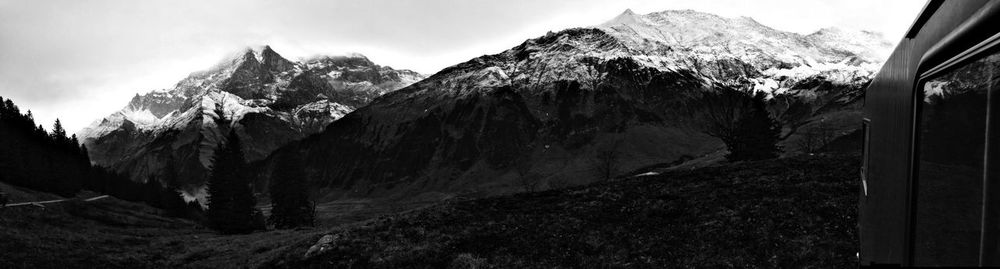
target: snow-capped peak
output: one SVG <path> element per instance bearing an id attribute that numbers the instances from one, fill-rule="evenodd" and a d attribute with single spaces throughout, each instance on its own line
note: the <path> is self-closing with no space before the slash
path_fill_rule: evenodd
<path id="1" fill-rule="evenodd" d="M 642 17 L 633 12 L 631 9 L 626 9 L 625 11 L 611 20 L 601 25 L 601 26 L 608 27 L 616 25 L 631 25 L 636 24 L 645 23 L 642 18 Z"/>
<path id="2" fill-rule="evenodd" d="M 366 56 L 360 53 L 354 52 L 349 52 L 345 54 L 346 57 L 355 58 L 359 58 L 368 59 Z"/>
<path id="3" fill-rule="evenodd" d="M 270 47 L 268 45 L 265 45 L 261 46 L 249 47 L 246 49 L 247 53 L 251 53 L 258 62 L 262 63 L 264 62 L 264 58 L 265 52 L 270 51 L 272 51 Z"/>
<path id="4" fill-rule="evenodd" d="M 331 55 L 327 54 L 319 54 L 308 57 L 302 58 L 301 57 L 300 61 L 308 63 L 327 61 L 335 61 L 350 60 L 354 62 L 372 62 L 365 55 L 360 53 L 354 52 L 347 52 L 347 53 Z"/>
<path id="5" fill-rule="evenodd" d="M 136 94 L 122 110 L 105 118 L 97 120 L 80 132 L 82 138 L 94 138 L 102 136 L 121 127 L 126 121 L 142 131 L 153 131 L 174 127 L 178 117 L 182 117 L 191 107 L 198 106 L 205 98 L 227 100 L 225 107 L 249 107 L 234 115 L 238 118 L 249 112 L 257 113 L 267 111 L 266 107 L 274 103 L 283 92 L 303 87 L 307 90 L 323 89 L 324 87 L 308 83 L 301 83 L 306 79 L 299 79 L 297 86 L 290 86 L 294 80 L 308 70 L 317 71 L 325 75 L 313 81 L 329 80 L 335 91 L 343 91 L 345 87 L 366 97 L 352 97 L 341 100 L 328 93 L 321 98 L 328 98 L 330 103 L 344 102 L 354 104 L 338 110 L 350 111 L 360 102 L 421 80 L 423 76 L 408 70 L 396 70 L 376 65 L 361 53 L 349 53 L 339 56 L 317 56 L 309 60 L 296 63 L 285 59 L 268 45 L 246 46 L 228 53 L 218 64 L 206 70 L 194 72 L 179 82 L 171 89 L 154 90 L 144 94 Z M 357 72 L 364 75 L 353 76 L 350 81 L 343 80 L 338 76 L 329 76 L 333 72 Z M 313 102 L 318 93 L 303 94 L 301 102 Z M 222 98 L 229 95 L 240 96 L 240 102 L 233 103 L 234 98 Z M 345 67 L 337 70 L 325 70 L 330 66 Z M 382 76 L 376 78 L 368 73 Z"/>
<path id="6" fill-rule="evenodd" d="M 750 65 L 758 69 L 742 75 L 755 75 L 772 68 L 787 69 L 802 66 L 810 67 L 819 65 L 840 64 L 847 66 L 862 66 L 866 69 L 877 69 L 886 58 L 893 46 L 879 34 L 869 31 L 851 31 L 834 28 L 827 28 L 809 35 L 781 31 L 764 25 L 749 17 L 730 18 L 691 10 L 669 10 L 641 15 L 628 10 L 597 27 L 613 36 L 632 51 L 633 58 L 641 59 L 652 67 L 667 69 L 690 69 L 711 77 L 728 77 L 731 70 L 716 70 L 702 63 L 725 62 Z"/>

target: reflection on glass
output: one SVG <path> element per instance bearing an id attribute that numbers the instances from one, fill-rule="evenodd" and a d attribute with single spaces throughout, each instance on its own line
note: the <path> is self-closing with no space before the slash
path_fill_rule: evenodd
<path id="1" fill-rule="evenodd" d="M 914 242 L 914 262 L 918 265 L 943 265 L 974 266 L 979 264 L 979 249 L 981 230 L 983 185 L 987 115 L 988 94 L 996 81 L 994 74 L 998 69 L 998 56 L 994 55 L 968 64 L 940 76 L 924 84 L 922 109 L 920 114 L 916 206 Z"/>

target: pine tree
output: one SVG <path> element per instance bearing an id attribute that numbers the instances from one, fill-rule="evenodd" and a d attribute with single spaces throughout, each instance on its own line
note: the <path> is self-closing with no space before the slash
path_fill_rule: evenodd
<path id="1" fill-rule="evenodd" d="M 759 93 L 753 96 L 750 108 L 747 114 L 742 116 L 737 122 L 734 130 L 735 136 L 732 142 L 728 144 L 730 153 L 726 158 L 731 161 L 758 160 L 776 158 L 780 152 L 780 148 L 777 144 L 780 138 L 780 125 L 772 118 L 767 110 L 764 95 Z"/>
<path id="2" fill-rule="evenodd" d="M 66 132 L 62 126 L 61 121 L 57 118 L 53 126 L 52 135 L 53 139 L 56 143 L 56 144 L 62 146 L 60 145 L 65 144 L 65 143 L 68 139 L 66 135 Z"/>
<path id="3" fill-rule="evenodd" d="M 71 196 L 77 193 L 85 181 L 90 166 L 77 160 L 80 156 L 77 147 L 67 147 L 69 139 L 65 137 L 65 131 L 61 126 L 61 122 L 57 122 L 54 134 L 47 133 L 41 125 L 36 126 L 31 111 L 21 115 L 19 108 L 10 100 L 0 98 L 0 169 L 2 173 L 0 180 L 11 184 L 66 196 Z"/>
<path id="4" fill-rule="evenodd" d="M 220 147 L 216 152 L 213 162 L 212 171 L 208 184 L 208 212 L 207 216 L 210 226 L 220 232 L 226 234 L 248 233 L 254 231 L 254 201 L 248 179 L 245 173 L 246 167 L 239 139 L 234 130 L 228 135 L 226 144 Z"/>
<path id="5" fill-rule="evenodd" d="M 293 154 L 286 158 L 281 158 L 275 171 L 269 186 L 270 195 L 272 202 L 272 211 L 268 221 L 278 229 L 283 229 L 307 226 L 313 226 L 315 218 L 314 208 L 308 196 L 306 177 L 301 164 L 301 159 L 298 154 Z"/>

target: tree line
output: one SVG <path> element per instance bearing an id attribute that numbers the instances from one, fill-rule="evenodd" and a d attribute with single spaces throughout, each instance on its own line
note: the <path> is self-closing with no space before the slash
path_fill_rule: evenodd
<path id="1" fill-rule="evenodd" d="M 53 193 L 65 197 L 73 197 L 82 190 L 89 190 L 110 195 L 123 200 L 146 203 L 151 206 L 164 209 L 171 215 L 180 216 L 195 216 L 201 207 L 196 204 L 187 204 L 173 186 L 164 186 L 157 180 L 151 179 L 144 183 L 132 181 L 128 176 L 91 163 L 86 146 L 82 145 L 75 135 L 68 136 L 60 121 L 56 120 L 50 132 L 36 122 L 30 110 L 22 113 L 19 107 L 11 100 L 0 97 L 0 182 L 40 191 Z"/>
<path id="2" fill-rule="evenodd" d="M 208 181 L 208 200 L 207 225 L 223 234 L 240 234 L 266 229 L 269 224 L 276 229 L 284 229 L 308 226 L 313 226 L 315 222 L 315 206 L 309 199 L 304 170 L 300 158 L 285 158 L 276 169 L 268 187 L 272 204 L 270 217 L 265 219 L 262 212 L 256 208 L 257 203 L 254 198 L 253 177 L 249 172 L 253 170 L 246 161 L 240 139 L 234 127 L 230 129 L 225 141 L 217 148 L 213 157 L 211 172 Z M 216 114 L 221 116 L 216 120 L 217 126 L 231 126 L 231 121 L 225 118 L 221 107 L 216 107 Z"/>

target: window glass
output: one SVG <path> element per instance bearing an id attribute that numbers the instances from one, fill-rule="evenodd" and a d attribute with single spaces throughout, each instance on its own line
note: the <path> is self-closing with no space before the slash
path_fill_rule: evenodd
<path id="1" fill-rule="evenodd" d="M 948 265 L 971 266 L 978 265 L 981 228 L 987 117 L 988 94 L 996 85 L 996 73 L 998 69 L 998 55 L 992 55 L 950 71 L 923 84 L 919 120 L 915 213 L 914 220 L 914 261 L 916 265 Z"/>

